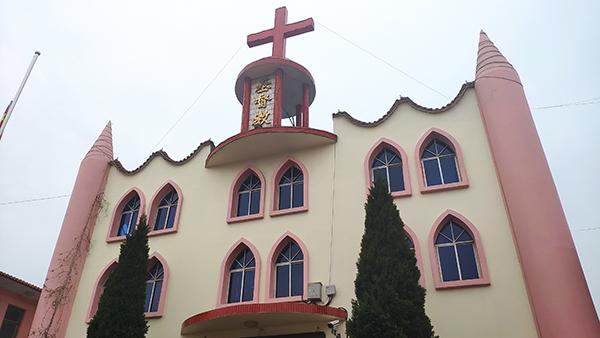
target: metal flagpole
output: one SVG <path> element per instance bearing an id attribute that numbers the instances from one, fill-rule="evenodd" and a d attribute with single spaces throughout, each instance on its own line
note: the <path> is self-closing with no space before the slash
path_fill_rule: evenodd
<path id="1" fill-rule="evenodd" d="M 4 115 L 0 121 L 0 139 L 1 139 L 9 119 L 15 106 L 27 81 L 40 53 L 39 51 L 36 51 L 28 68 L 24 78 L 22 81 L 14 98 L 9 105 Z"/>

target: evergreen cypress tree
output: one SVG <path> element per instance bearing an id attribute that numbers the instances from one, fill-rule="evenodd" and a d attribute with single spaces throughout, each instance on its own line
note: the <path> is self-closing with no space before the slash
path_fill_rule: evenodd
<path id="1" fill-rule="evenodd" d="M 146 217 L 142 216 L 140 223 L 132 235 L 129 235 L 121 245 L 118 265 L 109 276 L 99 302 L 98 310 L 89 325 L 87 332 L 87 338 L 144 338 L 148 328 L 144 314 L 145 294 L 145 284 L 147 277 L 148 245 Z"/>
<path id="2" fill-rule="evenodd" d="M 420 273 L 416 265 L 415 253 L 409 248 L 402 220 L 384 181 L 378 180 L 371 189 L 365 207 L 366 213 L 364 234 L 361 243 L 361 250 L 357 264 L 358 271 L 355 282 L 356 299 L 352 301 L 352 316 L 347 325 L 348 333 L 351 338 L 430 338 L 435 337 L 430 320 L 425 313 L 425 289 L 419 285 Z"/>

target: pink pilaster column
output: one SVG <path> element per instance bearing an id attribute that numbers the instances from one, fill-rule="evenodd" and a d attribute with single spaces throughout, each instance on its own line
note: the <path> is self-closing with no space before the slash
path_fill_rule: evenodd
<path id="1" fill-rule="evenodd" d="M 61 338 L 65 337 L 66 331 L 86 256 L 88 252 L 89 242 L 96 220 L 97 211 L 100 206 L 109 167 L 109 163 L 113 158 L 111 123 L 109 122 L 82 161 L 78 173 L 51 261 L 33 321 L 29 337 L 45 337 Z"/>
<path id="2" fill-rule="evenodd" d="M 496 167 L 517 248 L 528 293 L 539 336 L 545 338 L 562 338 L 566 337 L 593 338 L 600 337 L 600 326 L 554 183 L 529 108 L 519 76 L 515 70 L 483 32 L 481 31 L 478 54 L 475 88 L 489 143 Z"/>

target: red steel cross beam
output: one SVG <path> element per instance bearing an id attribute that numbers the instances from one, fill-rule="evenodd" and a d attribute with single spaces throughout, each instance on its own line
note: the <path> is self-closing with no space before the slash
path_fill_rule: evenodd
<path id="1" fill-rule="evenodd" d="M 276 9 L 274 27 L 260 32 L 248 35 L 247 40 L 248 47 L 253 47 L 273 42 L 272 53 L 273 57 L 285 58 L 285 42 L 287 38 L 309 32 L 314 30 L 314 22 L 312 18 L 306 19 L 298 22 L 287 24 L 287 7 L 281 7 Z"/>

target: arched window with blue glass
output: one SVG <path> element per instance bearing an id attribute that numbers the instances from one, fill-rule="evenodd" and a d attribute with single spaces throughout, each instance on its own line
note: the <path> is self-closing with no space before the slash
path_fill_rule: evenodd
<path id="1" fill-rule="evenodd" d="M 298 208 L 304 206 L 304 175 L 301 169 L 295 165 L 291 165 L 283 174 L 279 180 L 278 189 L 278 209 L 281 210 L 285 209 Z"/>
<path id="2" fill-rule="evenodd" d="M 294 241 L 289 239 L 278 253 L 275 262 L 274 271 L 275 269 L 275 297 L 277 298 L 297 296 L 302 296 L 304 292 L 304 254 L 300 246 Z"/>
<path id="3" fill-rule="evenodd" d="M 160 261 L 154 258 L 147 273 L 144 312 L 151 313 L 158 312 L 161 299 L 162 290 L 164 282 L 164 268 Z"/>
<path id="4" fill-rule="evenodd" d="M 128 200 L 126 204 L 122 207 L 121 215 L 117 232 L 117 236 L 126 236 L 133 233 L 136 227 L 140 210 L 140 198 L 138 194 L 134 193 Z"/>
<path id="5" fill-rule="evenodd" d="M 454 218 L 450 218 L 444 222 L 435 238 L 435 248 L 438 260 L 441 282 L 477 279 L 481 277 L 480 266 L 475 241 L 473 236 L 465 225 L 461 224 Z"/>
<path id="6" fill-rule="evenodd" d="M 433 138 L 425 147 L 421 154 L 421 159 L 424 177 L 426 186 L 432 186 L 459 182 L 461 180 L 456 153 L 454 149 L 446 142 L 443 141 L 439 138 Z"/>
<path id="7" fill-rule="evenodd" d="M 179 197 L 177 192 L 172 186 L 165 195 L 161 198 L 159 203 L 157 207 L 155 220 L 153 230 L 159 230 L 170 229 L 174 226 L 176 218 L 179 201 Z"/>
<path id="8" fill-rule="evenodd" d="M 382 180 L 387 184 L 388 190 L 391 193 L 405 190 L 405 186 L 402 159 L 399 153 L 386 146 L 376 154 L 371 163 L 371 178 L 373 182 L 378 179 Z"/>
<path id="9" fill-rule="evenodd" d="M 235 303 L 252 301 L 254 297 L 256 266 L 256 260 L 251 250 L 246 247 L 242 247 L 242 249 L 233 260 L 229 268 L 229 281 L 227 303 Z"/>
<path id="10" fill-rule="evenodd" d="M 257 214 L 261 211 L 261 198 L 262 184 L 260 179 L 254 172 L 250 171 L 240 185 L 237 191 L 237 207 L 236 216 L 247 216 Z"/>

